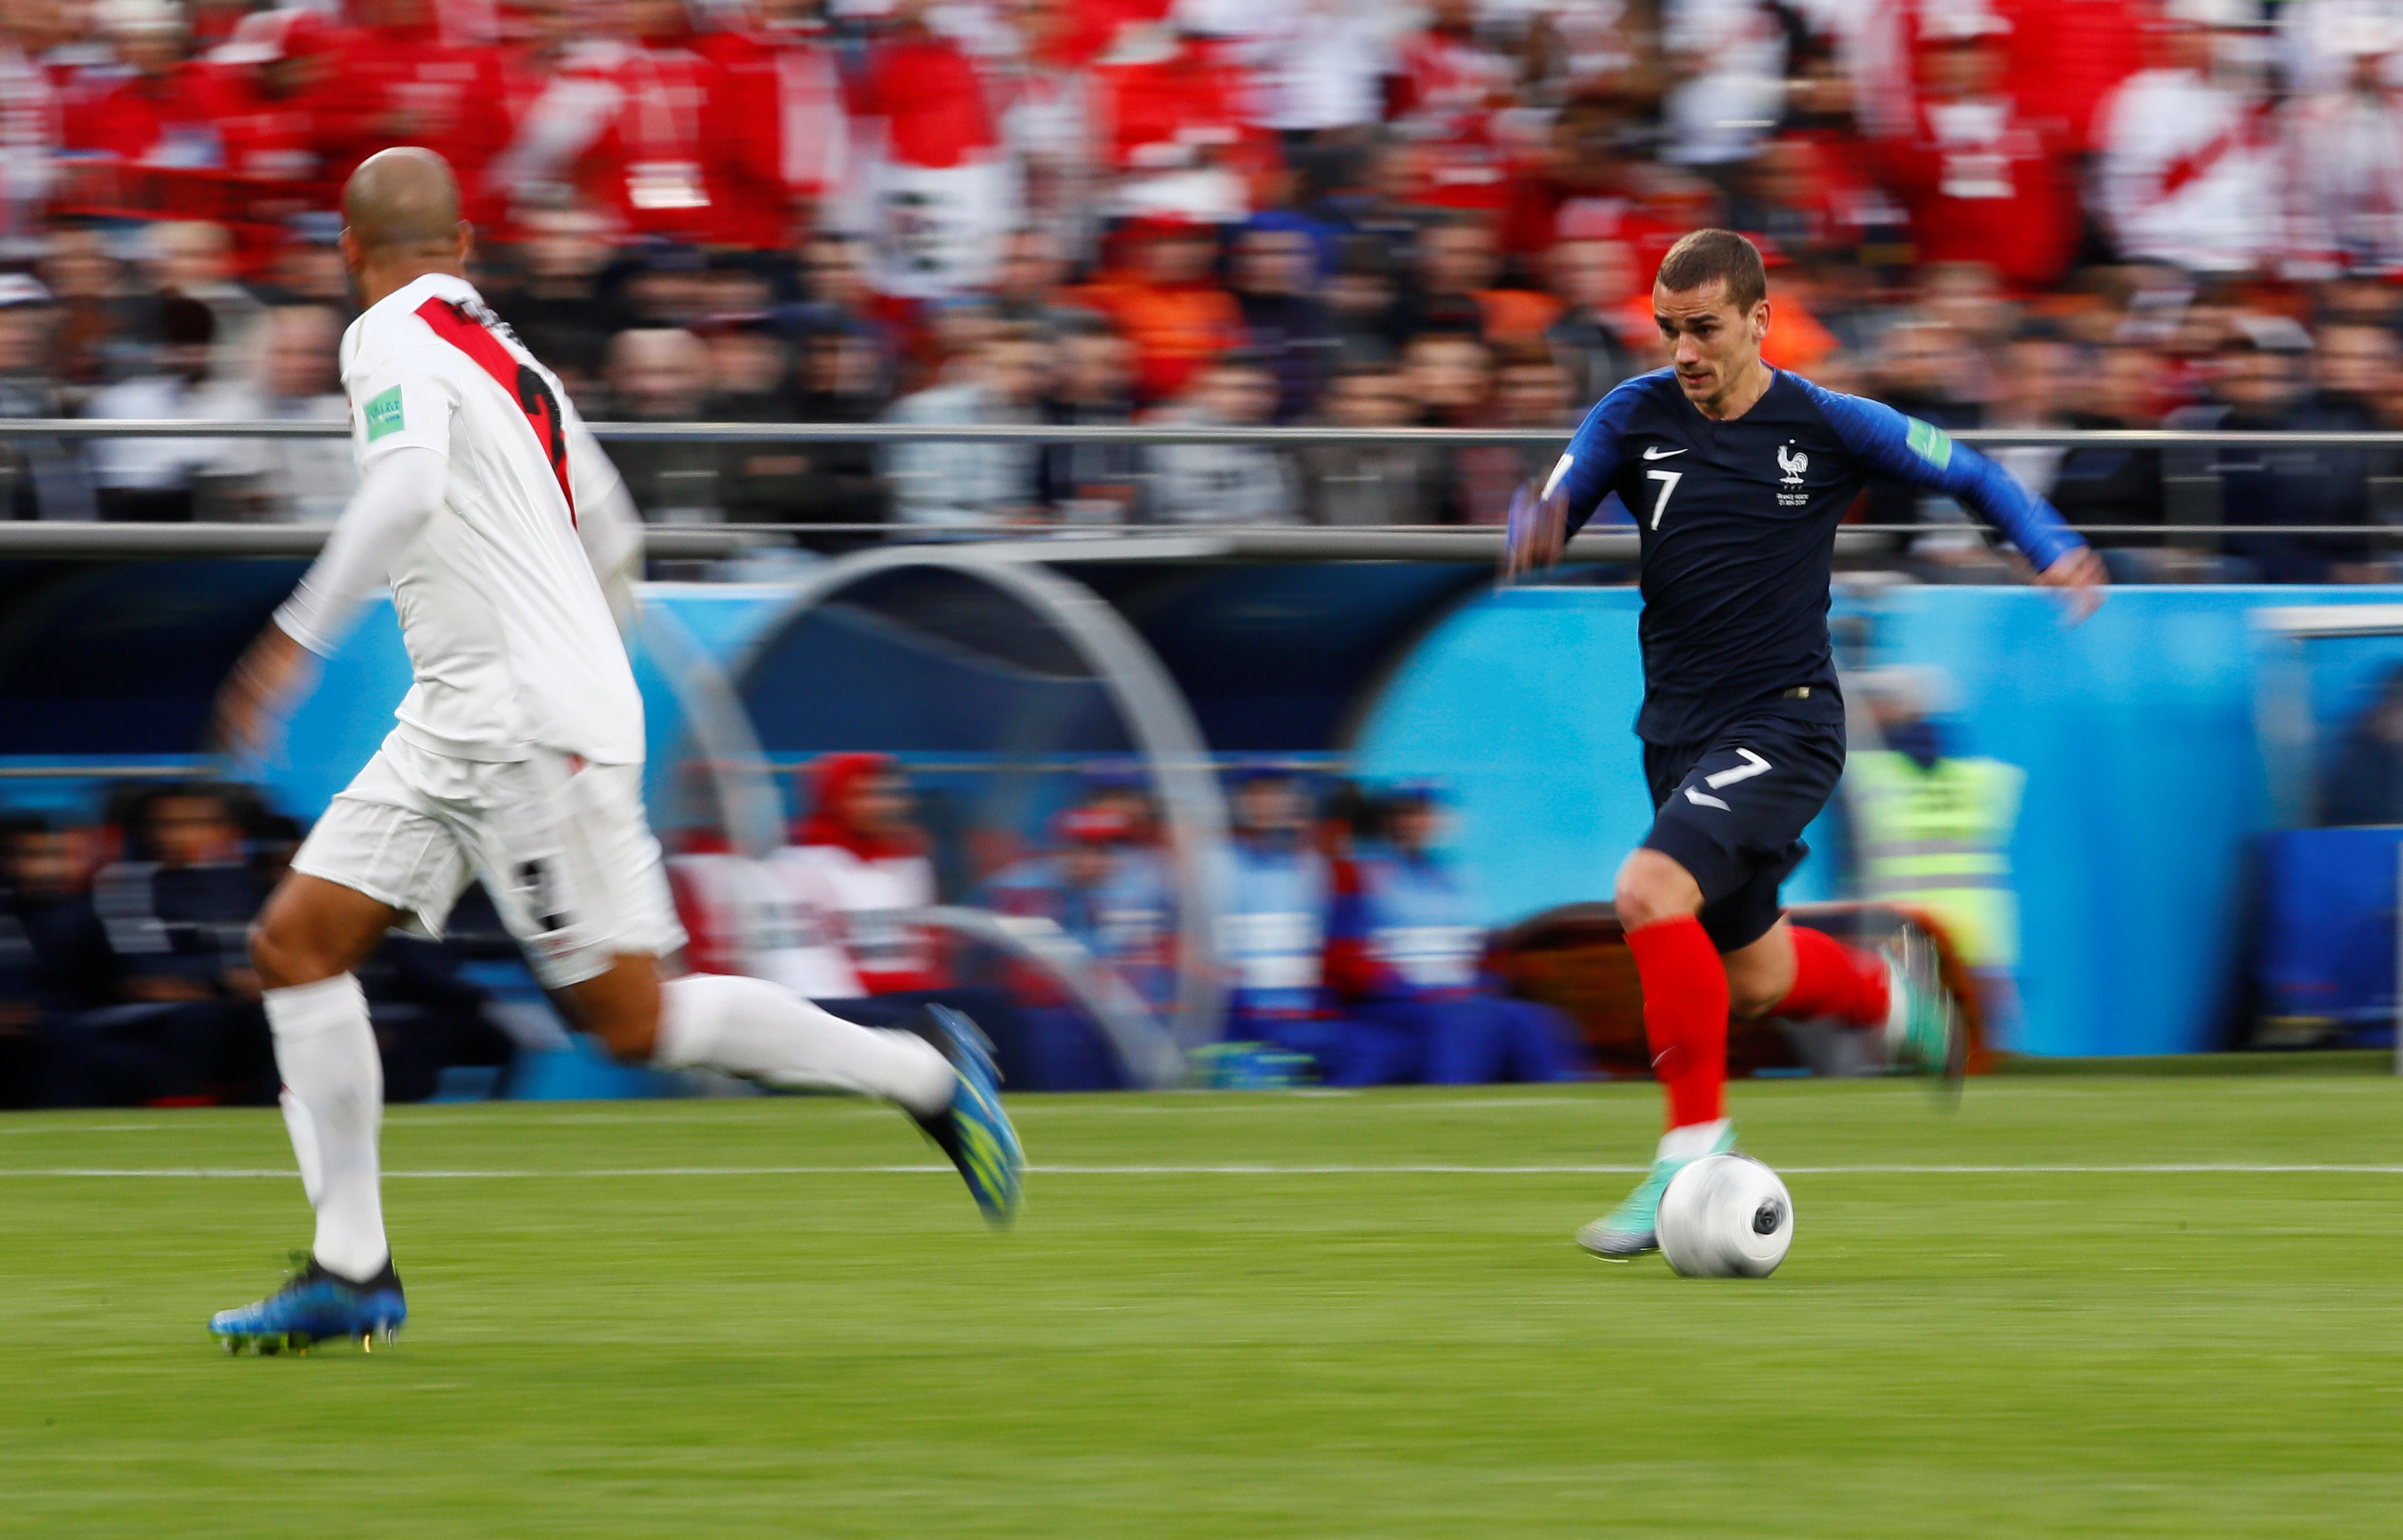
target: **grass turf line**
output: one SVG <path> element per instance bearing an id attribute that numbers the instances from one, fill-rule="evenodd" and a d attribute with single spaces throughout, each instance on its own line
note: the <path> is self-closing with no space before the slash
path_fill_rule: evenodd
<path id="1" fill-rule="evenodd" d="M 1707 1283 L 1583 1259 L 1567 1236 L 1620 1195 L 1622 1175 L 1380 1173 L 1037 1177 L 1020 1230 L 990 1237 L 953 1177 L 901 1173 L 394 1184 L 386 1198 L 415 1316 L 392 1355 L 226 1360 L 205 1342 L 201 1320 L 272 1284 L 280 1251 L 309 1234 L 297 1182 L 0 1178 L 0 1534 L 1074 1536 L 1766 1534 L 1784 1536 L 2387 1535 L 2403 1505 L 2403 1247 L 2395 1175 L 2305 1172 L 1795 1174 L 1796 1252 L 1766 1283 Z M 2403 1164 L 2403 1086 L 2378 1079 L 2045 1079 L 1979 1083 L 1951 1118 L 1899 1084 L 1752 1084 L 1735 1096 L 1746 1147 L 1777 1165 Z M 1657 1116 L 1648 1086 L 1585 1089 L 1016 1100 L 1033 1158 L 1060 1165 L 1563 1165 L 1640 1161 Z M 924 1164 L 926 1151 L 896 1115 L 848 1102 L 396 1108 L 385 1144 L 395 1168 L 537 1170 Z M 0 1118 L 0 1168 L 277 1167 L 289 1159 L 271 1113 L 27 1115 Z"/>

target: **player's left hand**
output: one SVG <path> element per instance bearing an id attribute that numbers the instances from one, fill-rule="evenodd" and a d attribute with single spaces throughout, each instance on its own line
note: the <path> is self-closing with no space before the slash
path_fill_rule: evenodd
<path id="1" fill-rule="evenodd" d="M 2037 585 L 2063 590 L 2063 606 L 2071 625 L 2081 623 L 2094 614 L 2104 602 L 2108 583 L 2107 572 L 2098 553 L 2092 547 L 2081 546 L 2062 556 L 2035 577 Z"/>

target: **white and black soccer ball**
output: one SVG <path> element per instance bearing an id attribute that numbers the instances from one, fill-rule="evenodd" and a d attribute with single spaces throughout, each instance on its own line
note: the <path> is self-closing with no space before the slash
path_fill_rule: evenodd
<path id="1" fill-rule="evenodd" d="M 1656 1233 L 1664 1257 L 1678 1274 L 1688 1277 L 1766 1277 L 1779 1268 L 1790 1246 L 1794 1227 L 1793 1204 L 1785 1185 L 1771 1169 L 1749 1156 L 1723 1152 L 1690 1161 L 1672 1179 L 1659 1204 Z"/>

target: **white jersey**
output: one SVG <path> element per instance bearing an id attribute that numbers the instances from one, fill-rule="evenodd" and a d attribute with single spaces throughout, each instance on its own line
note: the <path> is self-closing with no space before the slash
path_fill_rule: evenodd
<path id="1" fill-rule="evenodd" d="M 2271 251 L 2279 232 L 2276 151 L 2259 97 L 2217 84 L 2192 70 L 2155 69 L 2137 73 L 2120 85 L 2101 108 L 2096 184 L 2101 212 L 2124 257 L 2207 272 L 2245 271 Z"/>
<path id="2" fill-rule="evenodd" d="M 557 380 L 529 354 L 464 279 L 436 273 L 420 278 L 375 304 L 348 327 L 340 354 L 362 473 L 400 449 L 429 449 L 448 458 L 441 506 L 393 560 L 389 576 L 415 681 L 397 711 L 399 734 L 430 752 L 467 760 L 513 761 L 543 747 L 604 765 L 638 764 L 644 757 L 643 708 L 626 653 L 595 570 L 596 531 L 579 528 L 579 512 L 602 519 L 619 490 L 616 472 L 579 421 Z"/>

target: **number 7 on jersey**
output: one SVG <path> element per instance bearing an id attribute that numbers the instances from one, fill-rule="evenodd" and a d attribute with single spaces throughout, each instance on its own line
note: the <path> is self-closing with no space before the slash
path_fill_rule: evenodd
<path id="1" fill-rule="evenodd" d="M 1658 530 L 1669 501 L 1682 477 L 1683 472 L 1655 469 L 1646 472 L 1646 478 L 1662 483 L 1655 502 L 1649 527 L 1654 531 Z"/>

